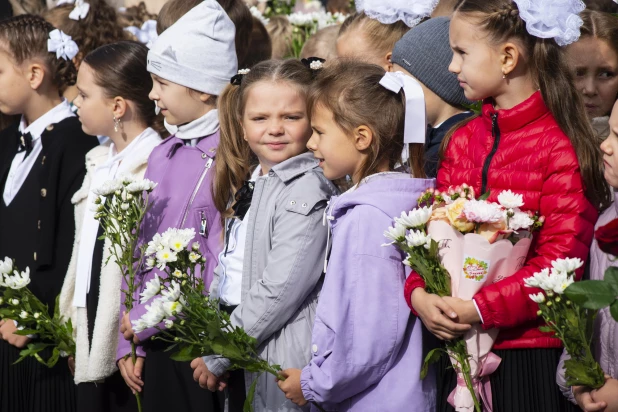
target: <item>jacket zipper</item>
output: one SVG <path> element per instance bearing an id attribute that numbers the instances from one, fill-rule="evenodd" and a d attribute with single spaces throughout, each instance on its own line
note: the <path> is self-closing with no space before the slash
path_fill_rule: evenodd
<path id="1" fill-rule="evenodd" d="M 486 158 L 484 162 L 482 173 L 482 183 L 480 195 L 486 194 L 489 168 L 494 156 L 497 151 L 500 141 L 501 135 L 498 123 L 498 113 L 494 113 L 492 116 L 492 136 L 494 140 L 492 149 Z"/>
<path id="2" fill-rule="evenodd" d="M 205 165 L 204 171 L 203 171 L 198 183 L 193 192 L 189 202 L 186 208 L 183 218 L 181 222 L 180 228 L 184 227 L 189 211 L 194 200 L 201 186 L 206 175 L 211 167 L 213 163 L 213 159 L 209 158 Z"/>

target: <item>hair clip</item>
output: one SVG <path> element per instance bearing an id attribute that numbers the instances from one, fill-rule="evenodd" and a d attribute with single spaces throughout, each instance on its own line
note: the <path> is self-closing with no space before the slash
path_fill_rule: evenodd
<path id="1" fill-rule="evenodd" d="M 74 8 L 69 15 L 70 19 L 78 21 L 85 18 L 88 14 L 91 5 L 83 0 L 76 0 L 75 2 L 75 6 Z"/>
<path id="2" fill-rule="evenodd" d="M 71 36 L 67 35 L 60 30 L 56 29 L 49 33 L 49 38 L 47 42 L 48 46 L 48 52 L 52 52 L 56 54 L 57 59 L 63 58 L 65 60 L 71 60 L 78 54 L 79 50 L 77 44 L 73 41 Z"/>
<path id="3" fill-rule="evenodd" d="M 301 59 L 301 63 L 302 63 L 308 68 L 314 71 L 317 71 L 322 69 L 326 60 L 318 57 L 310 57 L 305 59 Z"/>
<path id="4" fill-rule="evenodd" d="M 231 84 L 236 86 L 240 86 L 242 82 L 243 77 L 250 72 L 250 69 L 239 69 L 237 74 L 232 77 L 230 81 Z"/>

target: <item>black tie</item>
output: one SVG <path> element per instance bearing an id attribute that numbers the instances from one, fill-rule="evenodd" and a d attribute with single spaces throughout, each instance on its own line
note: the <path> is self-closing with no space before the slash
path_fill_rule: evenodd
<path id="1" fill-rule="evenodd" d="M 28 157 L 31 152 L 33 148 L 32 137 L 30 133 L 18 133 L 18 149 L 17 153 L 24 151 L 26 152 L 24 158 L 24 159 Z"/>

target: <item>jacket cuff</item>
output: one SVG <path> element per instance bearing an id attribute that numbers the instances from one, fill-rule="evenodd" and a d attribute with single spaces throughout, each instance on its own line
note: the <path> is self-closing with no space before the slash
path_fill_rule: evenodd
<path id="1" fill-rule="evenodd" d="M 120 339 L 127 343 L 122 346 L 120 341 L 116 354 L 116 364 L 120 360 L 131 355 L 131 350 L 130 343 L 121 336 Z M 146 353 L 140 345 L 136 345 L 136 356 L 139 357 L 146 358 Z"/>
<path id="2" fill-rule="evenodd" d="M 216 355 L 211 355 L 209 356 L 205 356 L 202 358 L 206 365 L 209 371 L 217 377 L 220 377 L 230 368 L 231 364 L 230 360 Z"/>
<path id="3" fill-rule="evenodd" d="M 417 288 L 425 288 L 425 283 L 421 276 L 416 272 L 412 271 L 406 280 L 404 287 L 404 299 L 414 315 L 418 317 L 418 314 L 413 307 L 411 301 L 411 296 L 413 291 Z"/>
<path id="4" fill-rule="evenodd" d="M 307 401 L 311 402 L 315 401 L 314 393 L 311 389 L 310 383 L 312 379 L 311 364 L 309 364 L 302 369 L 300 379 L 301 389 L 304 397 Z"/>
<path id="5" fill-rule="evenodd" d="M 482 326 L 484 330 L 488 330 L 494 328 L 495 328 L 494 321 L 492 314 L 488 307 L 487 302 L 482 293 L 477 293 L 473 298 L 473 302 L 474 302 L 482 321 Z"/>

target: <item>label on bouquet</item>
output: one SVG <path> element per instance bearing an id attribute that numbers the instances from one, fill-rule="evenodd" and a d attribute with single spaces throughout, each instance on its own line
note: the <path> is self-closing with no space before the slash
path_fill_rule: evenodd
<path id="1" fill-rule="evenodd" d="M 482 259 L 467 255 L 464 255 L 463 264 L 463 275 L 465 279 L 469 279 L 476 282 L 485 282 L 489 274 L 490 262 L 491 261 Z"/>

